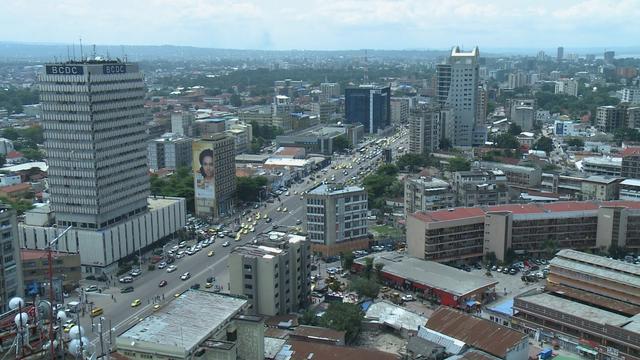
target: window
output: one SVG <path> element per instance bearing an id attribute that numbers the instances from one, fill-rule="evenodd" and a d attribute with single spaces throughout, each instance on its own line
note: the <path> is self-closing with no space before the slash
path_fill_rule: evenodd
<path id="1" fill-rule="evenodd" d="M 251 284 L 245 284 L 244 287 L 246 289 L 251 289 L 253 288 Z"/>
<path id="2" fill-rule="evenodd" d="M 244 279 L 252 279 L 252 275 L 250 274 L 245 274 L 244 277 Z"/>

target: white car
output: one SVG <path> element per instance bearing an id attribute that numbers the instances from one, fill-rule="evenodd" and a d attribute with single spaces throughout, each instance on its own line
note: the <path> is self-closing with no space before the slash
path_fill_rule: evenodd
<path id="1" fill-rule="evenodd" d="M 403 302 L 404 301 L 413 301 L 414 299 L 412 295 L 408 294 L 404 295 L 402 297 Z"/>
<path id="2" fill-rule="evenodd" d="M 180 276 L 181 280 L 185 281 L 189 279 L 191 276 L 189 272 L 187 272 Z"/>
<path id="3" fill-rule="evenodd" d="M 166 271 L 169 273 L 170 273 L 177 270 L 177 266 L 173 265 L 169 265 L 171 266 L 168 266 Z"/>
<path id="4" fill-rule="evenodd" d="M 222 246 L 224 247 L 228 247 L 230 245 L 229 241 L 227 241 L 223 243 Z"/>
<path id="5" fill-rule="evenodd" d="M 167 266 L 166 262 L 163 262 L 159 263 L 157 267 L 158 269 L 162 269 L 166 267 Z"/>

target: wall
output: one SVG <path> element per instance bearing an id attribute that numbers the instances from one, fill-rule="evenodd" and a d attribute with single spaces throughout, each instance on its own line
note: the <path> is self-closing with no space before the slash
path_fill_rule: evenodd
<path id="1" fill-rule="evenodd" d="M 238 352 L 238 358 L 245 360 L 264 360 L 264 323 L 262 319 L 258 321 L 242 320 L 236 319 L 237 333 L 237 341 L 236 341 Z"/>
<path id="2" fill-rule="evenodd" d="M 490 212 L 485 215 L 484 255 L 490 252 L 494 253 L 499 261 L 504 261 L 507 249 L 511 246 L 511 233 L 512 215 L 508 212 Z"/>
<path id="3" fill-rule="evenodd" d="M 421 259 L 425 259 L 425 239 L 426 223 L 423 222 L 408 214 L 406 221 L 406 234 L 407 250 L 409 255 Z"/>

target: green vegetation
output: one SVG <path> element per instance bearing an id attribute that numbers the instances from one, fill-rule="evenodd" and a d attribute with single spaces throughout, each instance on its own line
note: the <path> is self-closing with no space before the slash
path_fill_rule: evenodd
<path id="1" fill-rule="evenodd" d="M 371 228 L 371 232 L 375 235 L 377 235 L 384 238 L 399 238 L 403 236 L 403 235 L 402 231 L 398 229 L 388 225 L 376 225 Z"/>
<path id="2" fill-rule="evenodd" d="M 333 142 L 333 151 L 335 152 L 339 152 L 339 153 L 343 152 L 347 149 L 351 149 L 352 145 L 345 135 L 341 135 L 337 137 L 336 137 Z"/>
<path id="3" fill-rule="evenodd" d="M 303 312 L 302 316 L 299 319 L 300 324 L 313 326 L 317 325 L 318 319 L 316 314 L 313 310 L 309 309 L 307 309 Z"/>
<path id="4" fill-rule="evenodd" d="M 503 133 L 495 137 L 495 143 L 496 147 L 506 149 L 517 149 L 521 146 L 515 136 L 509 133 Z"/>
<path id="5" fill-rule="evenodd" d="M 627 141 L 636 142 L 640 141 L 640 131 L 634 128 L 619 128 L 621 129 L 616 129 L 614 132 L 614 140 L 620 145 L 623 141 Z"/>
<path id="6" fill-rule="evenodd" d="M 4 90 L 0 90 L 0 109 L 5 109 L 11 114 L 23 113 L 23 105 L 36 104 L 39 102 L 39 94 L 37 90 L 23 89 L 11 87 L 11 88 Z"/>
<path id="7" fill-rule="evenodd" d="M 15 150 L 20 151 L 27 157 L 26 149 L 31 149 L 35 152 L 30 153 L 31 158 L 36 159 L 41 155 L 35 151 L 38 151 L 38 144 L 44 144 L 44 139 L 43 130 L 41 126 L 36 125 L 23 129 L 18 129 L 11 127 L 6 128 L 2 130 L 2 137 L 13 141 L 13 143 Z"/>
<path id="8" fill-rule="evenodd" d="M 433 166 L 437 165 L 437 161 L 431 156 L 427 154 L 417 154 L 409 153 L 403 155 L 398 158 L 396 163 L 397 167 L 401 170 L 406 170 L 412 173 L 418 171 L 421 167 Z"/>
<path id="9" fill-rule="evenodd" d="M 467 160 L 461 157 L 456 157 L 454 158 L 449 160 L 448 163 L 448 170 L 452 172 L 462 171 L 466 171 L 470 170 L 470 162 Z"/>
<path id="10" fill-rule="evenodd" d="M 346 331 L 346 342 L 350 344 L 356 339 L 362 327 L 362 321 L 364 317 L 359 305 L 355 304 L 338 302 L 331 302 L 326 311 L 320 320 L 319 325 L 340 331 Z"/>
<path id="11" fill-rule="evenodd" d="M 266 125 L 262 126 L 255 121 L 251 123 L 252 127 L 252 135 L 253 137 L 251 145 L 250 152 L 255 154 L 260 152 L 264 145 L 272 140 L 277 136 L 283 134 L 283 130 L 277 127 Z"/>
<path id="12" fill-rule="evenodd" d="M 15 199 L 7 197 L 0 197 L 0 202 L 8 205 L 16 211 L 17 215 L 23 215 L 27 211 L 33 208 L 33 203 L 31 199 Z"/>
<path id="13" fill-rule="evenodd" d="M 518 125 L 514 123 L 511 123 L 508 130 L 508 133 L 514 136 L 515 136 L 519 135 L 522 131 L 522 128 Z"/>
<path id="14" fill-rule="evenodd" d="M 259 196 L 260 192 L 264 186 L 266 186 L 268 181 L 266 177 L 260 176 L 256 176 L 254 177 L 236 177 L 237 185 L 236 196 L 238 200 L 246 202 L 254 202 L 259 201 Z"/>
<path id="15" fill-rule="evenodd" d="M 341 253 L 341 262 L 342 266 L 345 271 L 350 271 L 354 263 L 354 256 L 352 252 L 347 252 L 345 253 Z"/>
<path id="16" fill-rule="evenodd" d="M 182 197 L 186 199 L 187 209 L 192 212 L 195 212 L 194 193 L 194 182 L 193 175 L 190 168 L 186 167 L 182 167 L 175 171 L 172 175 L 162 178 L 155 174 L 151 175 L 150 180 L 151 194 L 157 196 L 171 196 Z"/>
<path id="17" fill-rule="evenodd" d="M 582 81 L 579 86 L 579 97 L 570 96 L 565 94 L 553 94 L 554 90 L 551 86 L 545 87 L 540 91 L 535 93 L 536 102 L 539 108 L 548 110 L 552 113 L 560 113 L 568 115 L 575 118 L 587 114 L 592 114 L 594 117 L 598 106 L 611 105 L 618 105 L 619 99 L 609 96 L 609 92 L 618 90 L 618 86 L 610 86 L 598 87 L 594 92 L 592 88 L 585 88 Z"/>
<path id="18" fill-rule="evenodd" d="M 369 208 L 372 209 L 377 209 L 384 212 L 387 207 L 385 203 L 386 199 L 395 198 L 403 195 L 404 191 L 404 184 L 397 179 L 398 169 L 394 164 L 386 164 L 379 167 L 375 173 L 367 176 L 363 179 L 363 185 L 368 194 Z"/>
<path id="19" fill-rule="evenodd" d="M 553 140 L 550 138 L 544 136 L 539 139 L 535 143 L 533 148 L 536 150 L 540 150 L 544 151 L 548 154 L 553 151 L 554 146 L 553 145 Z"/>
<path id="20" fill-rule="evenodd" d="M 377 298 L 380 288 L 378 283 L 372 279 L 368 279 L 360 276 L 356 276 L 351 278 L 350 285 L 350 289 L 356 292 L 360 297 L 364 297 L 373 299 Z"/>
<path id="21" fill-rule="evenodd" d="M 565 142 L 568 146 L 573 147 L 583 148 L 584 146 L 584 142 L 582 139 L 574 137 L 573 137 L 565 140 Z"/>

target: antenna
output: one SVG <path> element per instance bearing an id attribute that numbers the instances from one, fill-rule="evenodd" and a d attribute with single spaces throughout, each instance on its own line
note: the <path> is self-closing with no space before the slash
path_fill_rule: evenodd
<path id="1" fill-rule="evenodd" d="M 82 40 L 80 36 L 79 40 L 80 44 L 80 51 L 81 61 L 84 61 L 83 51 Z"/>
<path id="2" fill-rule="evenodd" d="M 96 57 L 96 46 L 97 45 L 93 44 L 92 49 L 92 57 L 94 61 Z"/>
<path id="3" fill-rule="evenodd" d="M 72 43 L 73 58 L 74 62 L 76 60 L 75 49 L 75 43 Z"/>
<path id="4" fill-rule="evenodd" d="M 368 75 L 368 62 L 367 51 L 365 48 L 364 63 L 364 84 L 369 84 Z"/>
<path id="5" fill-rule="evenodd" d="M 67 44 L 67 61 L 68 61 L 72 60 L 70 58 L 70 48 Z"/>

